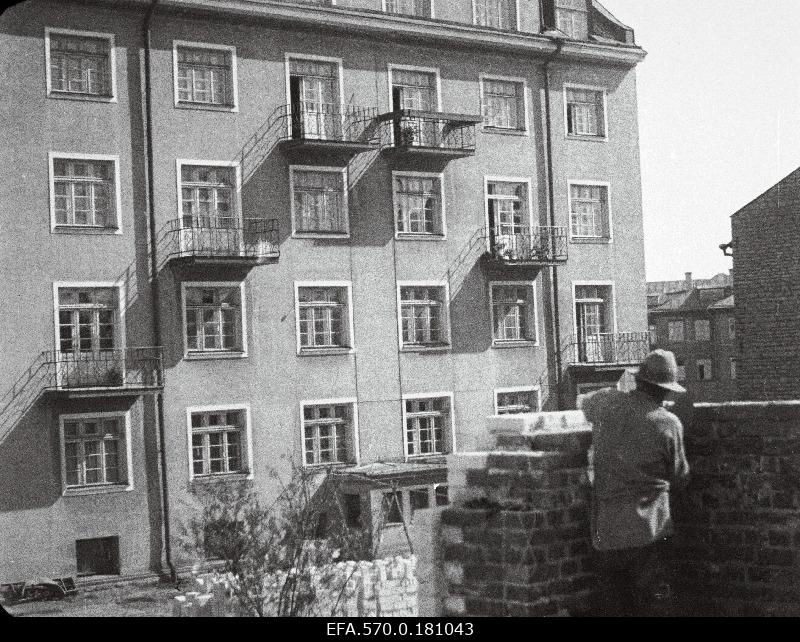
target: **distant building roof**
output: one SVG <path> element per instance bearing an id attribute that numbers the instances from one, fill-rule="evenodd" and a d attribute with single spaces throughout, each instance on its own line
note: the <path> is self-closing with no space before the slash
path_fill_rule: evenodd
<path id="1" fill-rule="evenodd" d="M 733 297 L 730 287 L 714 287 L 712 288 L 694 288 L 688 291 L 672 292 L 661 295 L 659 303 L 648 305 L 648 312 L 685 312 L 724 309 L 733 307 Z"/>

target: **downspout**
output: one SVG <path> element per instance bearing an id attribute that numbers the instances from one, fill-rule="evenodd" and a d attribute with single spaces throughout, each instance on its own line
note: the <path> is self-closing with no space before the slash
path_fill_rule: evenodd
<path id="1" fill-rule="evenodd" d="M 151 22 L 159 0 L 153 0 L 148 8 L 143 25 L 144 55 L 145 132 L 145 148 L 147 167 L 147 188 L 151 283 L 153 333 L 155 344 L 162 347 L 162 341 L 156 229 L 153 148 L 151 84 Z M 161 493 L 161 507 L 163 531 L 163 541 L 165 561 L 169 569 L 171 583 L 177 582 L 177 575 L 172 559 L 166 453 L 165 449 L 164 412 L 163 391 L 156 394 L 157 427 Z"/>
<path id="2" fill-rule="evenodd" d="M 548 204 L 548 223 L 551 229 L 555 227 L 554 173 L 553 166 L 553 141 L 552 122 L 550 102 L 550 64 L 561 53 L 564 43 L 562 38 L 551 38 L 556 43 L 556 48 L 545 60 L 543 67 L 545 96 L 544 105 L 546 126 L 545 147 L 547 170 Z M 557 408 L 562 409 L 562 350 L 560 326 L 560 317 L 558 293 L 558 270 L 557 266 L 550 266 L 551 288 L 551 319 L 553 338 L 555 346 L 554 354 L 556 375 Z M 553 236 L 550 241 L 555 255 L 557 239 Z"/>

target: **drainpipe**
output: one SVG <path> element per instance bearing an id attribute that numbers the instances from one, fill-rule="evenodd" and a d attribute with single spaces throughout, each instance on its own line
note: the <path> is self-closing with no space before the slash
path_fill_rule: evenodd
<path id="1" fill-rule="evenodd" d="M 543 67 L 545 95 L 544 105 L 546 125 L 545 147 L 547 170 L 548 202 L 548 218 L 550 227 L 555 228 L 554 174 L 553 167 L 553 141 L 552 122 L 550 102 L 550 64 L 561 52 L 564 42 L 561 38 L 548 36 L 555 42 L 556 48 L 545 60 Z M 558 409 L 562 409 L 562 353 L 558 291 L 558 270 L 557 266 L 550 266 L 551 288 L 551 320 L 555 352 L 556 384 Z M 555 252 L 557 241 L 554 237 L 551 242 Z"/>
<path id="2" fill-rule="evenodd" d="M 144 55 L 145 133 L 145 152 L 147 161 L 147 188 L 151 283 L 153 334 L 156 345 L 162 347 L 162 341 L 158 271 L 155 205 L 151 84 L 151 22 L 159 0 L 152 0 L 146 13 L 143 25 Z M 157 429 L 161 491 L 161 507 L 163 530 L 163 541 L 165 560 L 169 570 L 171 583 L 177 582 L 177 574 L 172 561 L 166 453 L 165 449 L 164 412 L 163 391 L 156 394 Z"/>

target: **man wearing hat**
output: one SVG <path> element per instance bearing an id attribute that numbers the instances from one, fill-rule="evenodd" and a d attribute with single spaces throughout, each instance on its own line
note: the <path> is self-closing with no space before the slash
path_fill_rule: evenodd
<path id="1" fill-rule="evenodd" d="M 634 374 L 636 388 L 628 393 L 609 388 L 583 397 L 579 406 L 593 426 L 593 481 L 591 529 L 599 584 L 599 609 L 602 615 L 653 615 L 668 612 L 671 600 L 668 565 L 662 557 L 673 529 L 669 499 L 669 489 L 686 481 L 690 472 L 683 445 L 683 427 L 678 417 L 664 408 L 663 403 L 670 393 L 684 393 L 685 389 L 677 383 L 677 365 L 673 352 L 655 350 L 648 355 Z"/>

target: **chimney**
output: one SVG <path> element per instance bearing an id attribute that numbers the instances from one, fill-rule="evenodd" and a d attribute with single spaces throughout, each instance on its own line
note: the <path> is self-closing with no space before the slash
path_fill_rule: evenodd
<path id="1" fill-rule="evenodd" d="M 693 289 L 693 283 L 692 272 L 686 272 L 685 275 L 685 290 L 689 291 Z"/>

